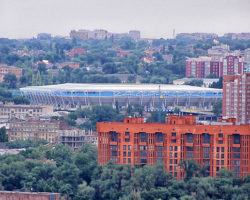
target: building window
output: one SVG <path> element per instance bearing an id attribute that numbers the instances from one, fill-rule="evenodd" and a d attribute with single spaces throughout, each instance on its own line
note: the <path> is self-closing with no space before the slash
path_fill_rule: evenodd
<path id="1" fill-rule="evenodd" d="M 111 141 L 117 142 L 118 134 L 115 132 L 110 132 L 111 137 Z"/>
<path id="2" fill-rule="evenodd" d="M 140 151 L 140 157 L 147 157 L 147 151 Z"/>
<path id="3" fill-rule="evenodd" d="M 233 153 L 233 158 L 240 158 L 240 153 Z"/>
<path id="4" fill-rule="evenodd" d="M 130 132 L 125 132 L 125 136 L 129 136 L 130 134 Z"/>
<path id="5" fill-rule="evenodd" d="M 223 140 L 219 140 L 218 142 L 219 144 L 223 144 Z"/>
<path id="6" fill-rule="evenodd" d="M 203 147 L 203 151 L 208 151 L 209 152 L 210 151 L 210 147 Z"/>
<path id="7" fill-rule="evenodd" d="M 117 156 L 117 151 L 111 151 L 111 156 Z"/>
<path id="8" fill-rule="evenodd" d="M 233 160 L 233 165 L 240 165 L 240 160 Z"/>
<path id="9" fill-rule="evenodd" d="M 147 142 L 147 134 L 145 132 L 141 132 L 140 135 L 140 142 Z"/>
<path id="10" fill-rule="evenodd" d="M 125 138 L 125 142 L 130 142 L 130 139 L 129 138 Z"/>
<path id="11" fill-rule="evenodd" d="M 192 158 L 193 158 L 193 152 L 186 152 L 186 158 L 189 158 L 187 159 Z"/>
<path id="12" fill-rule="evenodd" d="M 130 165 L 131 161 L 131 158 L 128 158 L 128 162 Z"/>
<path id="13" fill-rule="evenodd" d="M 156 150 L 163 151 L 163 146 L 156 146 Z"/>
<path id="14" fill-rule="evenodd" d="M 233 152 L 240 152 L 240 147 L 234 147 L 233 150 Z"/>
<path id="15" fill-rule="evenodd" d="M 131 157 L 131 152 L 128 152 L 128 157 Z"/>
<path id="16" fill-rule="evenodd" d="M 176 139 L 172 139 L 171 141 L 172 143 L 176 143 Z"/>
<path id="17" fill-rule="evenodd" d="M 126 164 L 126 158 L 123 159 L 123 164 Z"/>
<path id="18" fill-rule="evenodd" d="M 219 137 L 222 138 L 223 137 L 223 133 L 219 133 Z"/>
<path id="19" fill-rule="evenodd" d="M 147 158 L 141 158 L 140 161 L 140 163 L 145 164 L 147 163 Z"/>
<path id="20" fill-rule="evenodd" d="M 209 144 L 210 142 L 210 135 L 208 134 L 203 134 L 203 143 L 205 144 Z"/>
<path id="21" fill-rule="evenodd" d="M 178 147 L 176 145 L 174 148 L 176 152 L 178 148 Z"/>
<path id="22" fill-rule="evenodd" d="M 123 150 L 126 150 L 126 145 L 123 145 Z"/>
<path id="23" fill-rule="evenodd" d="M 186 149 L 186 151 L 193 151 L 195 149 L 192 147 L 187 146 Z"/>
<path id="24" fill-rule="evenodd" d="M 147 146 L 140 145 L 140 150 L 147 150 Z"/>
<path id="25" fill-rule="evenodd" d="M 189 133 L 187 134 L 186 135 L 187 139 L 187 143 L 193 143 L 193 134 Z"/>
<path id="26" fill-rule="evenodd" d="M 172 171 L 173 170 L 173 166 L 169 166 L 169 170 Z"/>
<path id="27" fill-rule="evenodd" d="M 234 134 L 233 136 L 234 144 L 240 144 L 240 135 L 238 134 Z"/>
<path id="28" fill-rule="evenodd" d="M 218 146 L 217 148 L 217 152 L 220 152 L 220 148 Z"/>
<path id="29" fill-rule="evenodd" d="M 171 158 L 170 160 L 170 164 L 173 164 L 173 160 Z"/>
<path id="30" fill-rule="evenodd" d="M 176 135 L 176 133 L 174 132 L 172 132 L 172 136 L 175 137 Z"/>
<path id="31" fill-rule="evenodd" d="M 163 157 L 163 152 L 161 150 L 160 152 L 156 152 L 156 157 Z"/>
<path id="32" fill-rule="evenodd" d="M 126 157 L 126 152 L 123 152 L 123 156 Z"/>
<path id="33" fill-rule="evenodd" d="M 233 171 L 239 172 L 240 170 L 240 166 L 234 166 L 233 169 Z"/>
<path id="34" fill-rule="evenodd" d="M 157 132 L 156 135 L 156 142 L 159 143 L 163 142 L 163 134 L 159 132 Z"/>
<path id="35" fill-rule="evenodd" d="M 171 151 L 173 151 L 173 146 L 170 146 L 169 149 Z"/>
<path id="36" fill-rule="evenodd" d="M 216 160 L 216 165 L 219 165 L 219 160 Z"/>

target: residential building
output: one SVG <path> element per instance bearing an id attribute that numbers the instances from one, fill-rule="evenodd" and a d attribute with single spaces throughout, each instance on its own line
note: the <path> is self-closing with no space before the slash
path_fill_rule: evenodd
<path id="1" fill-rule="evenodd" d="M 242 40 L 249 40 L 250 38 L 250 33 L 226 33 L 225 32 L 224 37 L 231 39 L 232 39 L 235 40 L 233 39 Z"/>
<path id="2" fill-rule="evenodd" d="M 51 34 L 47 33 L 39 33 L 37 36 L 37 38 L 43 40 L 47 40 L 51 39 Z"/>
<path id="3" fill-rule="evenodd" d="M 0 191 L 0 199 L 3 200 L 60 200 L 60 195 L 59 193 L 41 192 L 29 192 L 11 191 Z"/>
<path id="4" fill-rule="evenodd" d="M 47 120 L 41 120 L 32 118 L 27 120 L 22 120 L 16 119 L 11 121 L 9 125 L 9 129 L 7 129 L 8 136 L 8 140 L 10 141 L 21 140 L 28 140 L 34 141 L 41 140 L 45 140 L 50 143 L 56 143 L 56 138 L 58 130 L 62 128 L 62 127 L 67 125 L 65 121 L 57 120 L 51 120 L 53 119 Z"/>
<path id="5" fill-rule="evenodd" d="M 81 30 L 77 31 L 73 30 L 70 32 L 70 37 L 72 38 L 76 38 L 84 40 L 93 39 L 100 40 L 104 40 L 108 35 L 108 31 L 101 29 L 97 29 L 92 31 L 88 30 Z"/>
<path id="6" fill-rule="evenodd" d="M 244 55 L 244 62 L 243 66 L 245 74 L 246 73 L 250 73 L 250 48 L 246 49 L 245 48 Z"/>
<path id="7" fill-rule="evenodd" d="M 135 40 L 139 40 L 140 38 L 140 31 L 136 30 L 130 30 L 129 33 L 129 37 L 130 37 Z"/>
<path id="8" fill-rule="evenodd" d="M 71 56 L 72 57 L 76 54 L 80 55 L 81 54 L 86 54 L 86 51 L 83 49 L 79 48 L 75 48 L 73 49 L 68 53 L 70 57 Z"/>
<path id="9" fill-rule="evenodd" d="M 177 33 L 176 39 L 186 39 L 201 40 L 213 39 L 218 37 L 218 35 L 213 33 L 179 33 L 178 35 Z"/>
<path id="10" fill-rule="evenodd" d="M 8 64 L 4 64 L 0 63 L 0 82 L 3 82 L 4 78 L 5 75 L 8 74 L 15 74 L 18 79 L 22 76 L 22 69 L 17 67 L 11 66 L 6 65 Z"/>
<path id="11" fill-rule="evenodd" d="M 66 122 L 61 120 L 47 119 L 38 119 L 32 118 L 27 120 L 12 120 L 9 125 L 9 129 L 7 130 L 9 141 L 22 140 L 30 140 L 34 141 L 41 140 L 46 140 L 47 142 L 55 144 L 59 143 L 70 146 L 74 151 L 78 149 L 85 143 L 89 143 L 97 146 L 97 133 L 93 131 L 87 131 L 70 126 L 68 126 Z"/>
<path id="12" fill-rule="evenodd" d="M 103 165 L 112 162 L 118 164 L 122 164 L 134 166 L 137 165 L 152 165 L 159 161 L 163 161 L 167 172 L 171 173 L 175 178 L 180 179 L 184 178 L 185 174 L 179 163 L 185 159 L 193 159 L 204 168 L 207 176 L 215 177 L 221 168 L 226 168 L 232 171 L 235 177 L 244 177 L 250 174 L 250 126 L 246 125 L 235 125 L 235 120 L 228 120 L 228 123 L 219 122 L 215 125 L 209 125 L 197 124 L 194 116 L 186 116 L 180 117 L 176 115 L 169 115 L 167 119 L 167 123 L 144 123 L 143 117 L 134 118 L 126 117 L 123 122 L 103 122 L 97 123 L 98 141 L 98 164 Z"/>
<path id="13" fill-rule="evenodd" d="M 250 124 L 250 73 L 245 73 L 247 74 L 239 75 L 241 74 L 233 75 L 227 75 L 223 76 L 223 118 L 235 118 L 237 123 L 240 124 Z"/>
<path id="14" fill-rule="evenodd" d="M 63 128 L 57 132 L 57 140 L 56 138 L 57 143 L 62 143 L 60 144 L 66 145 L 71 147 L 73 151 L 75 151 L 83 146 L 84 143 L 89 143 L 97 146 L 97 132 L 93 131 L 87 131 L 73 127 L 68 127 L 70 126 Z"/>
<path id="15" fill-rule="evenodd" d="M 213 60 L 220 60 L 220 58 L 225 56 L 230 50 L 229 45 L 222 44 L 220 45 L 212 46 L 212 48 L 208 49 L 208 56 L 212 57 Z"/>
<path id="16" fill-rule="evenodd" d="M 198 78 L 204 78 L 210 74 L 211 72 L 210 68 L 211 68 L 210 64 L 211 60 L 211 57 L 203 56 L 202 57 L 196 58 L 188 58 L 186 61 L 186 77 L 192 76 Z"/>
<path id="17" fill-rule="evenodd" d="M 8 119 L 8 120 L 13 118 L 24 119 L 27 117 L 34 117 L 46 114 L 51 113 L 54 111 L 54 107 L 50 105 L 43 105 L 41 104 L 35 105 L 17 104 L 6 102 L 4 105 L 1 101 L 0 103 L 0 119 Z"/>
<path id="18" fill-rule="evenodd" d="M 88 38 L 88 32 L 90 31 L 86 30 L 82 30 L 76 31 L 77 30 L 72 30 L 70 33 L 70 38 L 73 38 L 71 39 L 76 38 L 84 40 L 87 40 Z"/>
<path id="19" fill-rule="evenodd" d="M 80 64 L 76 62 L 66 62 L 58 64 L 61 66 L 58 68 L 62 68 L 66 66 L 67 66 L 73 69 L 76 69 L 80 67 Z"/>
<path id="20" fill-rule="evenodd" d="M 191 76 L 193 76 L 197 78 L 204 78 L 209 75 L 211 74 L 215 74 L 217 78 L 224 76 L 222 75 L 235 74 L 241 74 L 245 73 L 246 69 L 244 66 L 244 58 L 230 54 L 229 54 L 224 57 L 213 57 L 215 58 L 208 56 L 201 56 L 197 58 L 188 58 L 186 61 L 186 77 Z"/>

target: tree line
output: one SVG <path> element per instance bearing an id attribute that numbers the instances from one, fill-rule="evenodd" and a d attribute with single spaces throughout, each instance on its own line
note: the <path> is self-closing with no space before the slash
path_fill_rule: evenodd
<path id="1" fill-rule="evenodd" d="M 42 145 L 30 148 L 16 155 L 0 155 L 0 190 L 12 190 L 38 192 L 59 192 L 65 199 L 72 200 L 100 200 L 104 199 L 117 200 L 154 200 L 158 199 L 185 200 L 202 200 L 229 199 L 246 200 L 250 198 L 250 176 L 240 179 L 234 179 L 230 171 L 223 169 L 219 172 L 217 178 L 207 177 L 203 177 L 200 172 L 201 168 L 192 160 L 184 160 L 180 165 L 185 172 L 185 180 L 175 180 L 172 175 L 167 172 L 163 163 L 158 163 L 153 166 L 146 165 L 132 167 L 128 165 L 117 165 L 110 163 L 103 166 L 97 166 L 97 148 L 89 144 L 85 144 L 82 148 L 75 152 L 68 147 L 60 144 L 55 147 L 46 146 Z"/>

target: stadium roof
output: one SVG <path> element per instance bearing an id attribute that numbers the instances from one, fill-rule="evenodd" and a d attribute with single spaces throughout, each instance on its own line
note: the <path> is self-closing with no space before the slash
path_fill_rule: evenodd
<path id="1" fill-rule="evenodd" d="M 41 86 L 29 86 L 24 88 L 20 88 L 21 91 L 132 91 L 159 91 L 159 85 L 161 91 L 167 91 L 198 92 L 209 92 L 222 93 L 222 89 L 206 88 L 199 87 L 186 85 L 181 85 L 159 84 L 95 84 L 97 83 L 91 84 L 85 84 L 71 83 L 68 83 L 64 84 L 51 85 Z"/>

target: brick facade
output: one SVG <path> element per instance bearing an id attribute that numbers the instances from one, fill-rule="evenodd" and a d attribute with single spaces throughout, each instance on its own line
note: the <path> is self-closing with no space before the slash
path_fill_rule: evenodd
<path id="1" fill-rule="evenodd" d="M 129 164 L 133 166 L 139 164 L 146 165 L 144 164 L 153 165 L 159 160 L 163 161 L 168 172 L 178 179 L 184 178 L 184 173 L 178 165 L 183 159 L 193 159 L 199 164 L 207 169 L 207 175 L 215 177 L 220 169 L 223 167 L 233 171 L 235 177 L 243 177 L 250 173 L 250 126 L 244 125 L 223 125 L 220 123 L 217 125 L 206 125 L 196 124 L 194 116 L 186 116 L 182 117 L 174 116 L 168 116 L 168 121 L 166 124 L 152 123 L 144 123 L 142 118 L 125 118 L 123 122 L 107 122 L 97 123 L 98 141 L 98 165 L 106 164 L 110 161 L 119 164 Z"/>

